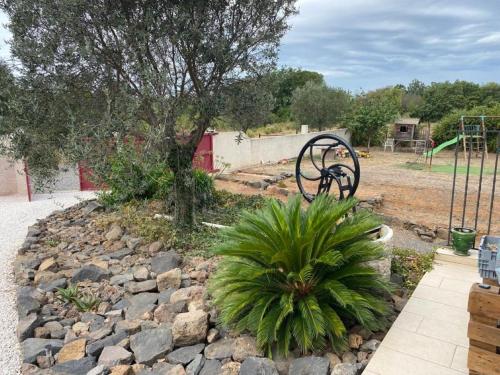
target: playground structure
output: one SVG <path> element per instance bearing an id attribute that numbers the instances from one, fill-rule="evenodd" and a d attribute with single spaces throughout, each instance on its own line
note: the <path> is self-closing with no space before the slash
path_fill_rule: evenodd
<path id="1" fill-rule="evenodd" d="M 424 127 L 421 123 L 419 118 L 402 118 L 395 121 L 392 131 L 392 138 L 388 132 L 384 146 L 384 152 L 389 147 L 393 153 L 398 146 L 412 149 L 418 155 L 426 152 L 429 144 L 430 128 L 430 124 Z"/>

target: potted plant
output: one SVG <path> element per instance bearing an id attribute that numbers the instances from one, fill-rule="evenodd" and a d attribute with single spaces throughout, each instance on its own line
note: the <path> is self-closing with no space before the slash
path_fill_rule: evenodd
<path id="1" fill-rule="evenodd" d="M 474 247 L 475 238 L 476 236 L 476 232 L 474 229 L 462 227 L 455 227 L 457 228 L 452 228 L 451 232 L 452 242 L 452 246 L 456 255 L 465 256 L 469 256 L 469 250 Z"/>

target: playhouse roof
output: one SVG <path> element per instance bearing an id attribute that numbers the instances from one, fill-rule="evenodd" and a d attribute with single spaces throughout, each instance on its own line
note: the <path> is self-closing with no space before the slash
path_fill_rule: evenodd
<path id="1" fill-rule="evenodd" d="M 396 119 L 395 124 L 410 125 L 418 125 L 420 122 L 420 118 L 401 118 L 397 120 Z"/>

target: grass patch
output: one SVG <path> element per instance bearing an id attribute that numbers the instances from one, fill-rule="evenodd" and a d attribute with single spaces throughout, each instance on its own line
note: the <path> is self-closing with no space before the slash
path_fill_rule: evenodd
<path id="1" fill-rule="evenodd" d="M 411 292 L 414 290 L 425 273 L 431 270 L 435 254 L 434 251 L 427 253 L 420 253 L 411 249 L 405 249 L 395 248 L 392 253 L 393 255 L 391 266 L 391 272 L 401 275 L 403 279 L 403 286 Z"/>
<path id="2" fill-rule="evenodd" d="M 431 169 L 424 164 L 420 163 L 406 163 L 402 165 L 404 168 L 412 170 L 419 170 L 427 172 L 439 173 L 452 174 L 454 173 L 454 165 L 432 165 Z M 480 176 L 480 167 L 476 166 L 470 166 L 469 170 L 469 174 L 471 175 Z M 467 166 L 457 166 L 457 174 L 465 175 L 467 172 Z M 483 175 L 493 175 L 494 169 L 490 167 L 483 167 Z"/>

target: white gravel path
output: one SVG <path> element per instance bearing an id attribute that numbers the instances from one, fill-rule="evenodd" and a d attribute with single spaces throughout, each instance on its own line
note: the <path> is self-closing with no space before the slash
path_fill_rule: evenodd
<path id="1" fill-rule="evenodd" d="M 23 242 L 26 235 L 28 226 L 34 224 L 36 220 L 45 217 L 54 211 L 66 208 L 77 203 L 83 199 L 93 198 L 94 192 L 60 192 L 52 194 L 35 195 L 33 202 L 27 202 L 26 197 L 16 196 L 0 196 L 0 373 L 8 375 L 20 374 L 20 355 L 19 346 L 15 332 L 17 324 L 17 311 L 15 305 L 15 287 L 13 281 L 12 263 L 15 258 L 18 249 Z"/>

